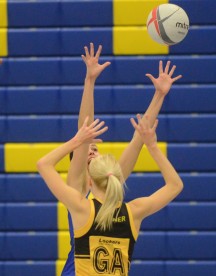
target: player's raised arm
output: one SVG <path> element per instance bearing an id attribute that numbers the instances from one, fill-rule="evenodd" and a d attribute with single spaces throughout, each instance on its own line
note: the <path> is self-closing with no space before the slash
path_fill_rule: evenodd
<path id="1" fill-rule="evenodd" d="M 173 77 L 176 67 L 174 64 L 170 69 L 171 62 L 167 61 L 164 69 L 163 67 L 163 63 L 161 60 L 159 63 L 159 73 L 157 78 L 153 77 L 151 74 L 147 73 L 146 75 L 152 82 L 155 88 L 155 92 L 151 102 L 145 113 L 149 115 L 149 120 L 151 127 L 158 116 L 166 96 L 169 92 L 171 88 L 173 83 L 183 76 L 180 75 Z M 125 179 L 129 176 L 133 169 L 136 163 L 138 157 L 143 145 L 143 143 L 139 135 L 135 129 L 134 135 L 128 146 L 123 153 L 119 161 L 124 175 Z"/>
<path id="2" fill-rule="evenodd" d="M 108 128 L 105 126 L 104 128 L 104 122 L 99 122 L 99 119 L 95 120 L 93 123 L 88 126 L 88 116 L 85 120 L 83 125 L 74 137 L 49 153 L 40 159 L 37 163 L 37 167 L 40 174 L 44 180 L 50 190 L 56 198 L 64 204 L 68 208 L 70 208 L 74 201 L 76 204 L 76 200 L 81 200 L 83 196 L 78 190 L 68 186 L 69 185 L 65 185 L 63 180 L 55 168 L 56 164 L 67 155 L 72 151 L 80 147 L 84 143 L 88 144 L 94 142 L 100 142 L 100 139 L 95 140 L 96 137 L 104 133 Z"/>
<path id="3" fill-rule="evenodd" d="M 99 63 L 99 59 L 102 51 L 102 47 L 100 44 L 96 52 L 95 51 L 93 43 L 90 43 L 90 47 L 84 46 L 85 54 L 81 56 L 86 66 L 86 73 L 82 98 L 80 107 L 78 123 L 78 129 L 83 123 L 87 115 L 89 118 L 89 123 L 93 122 L 94 118 L 94 93 L 95 83 L 97 79 L 104 70 L 104 69 L 110 65 L 110 62 L 106 62 L 102 64 Z M 77 188 L 79 191 L 83 185 L 83 192 L 85 195 L 86 191 L 85 187 L 86 185 L 86 173 L 88 153 L 89 149 L 89 145 L 84 144 L 80 147 L 74 151 L 72 160 L 70 163 L 67 180 L 67 184 L 72 187 Z M 82 182 L 82 185 L 79 184 L 79 181 Z M 77 183 L 77 187 L 75 187 L 75 183 Z"/>
<path id="4" fill-rule="evenodd" d="M 132 207 L 136 218 L 139 222 L 146 217 L 158 211 L 164 207 L 169 203 L 182 191 L 183 187 L 183 183 L 181 179 L 173 166 L 167 158 L 161 151 L 157 145 L 157 141 L 156 130 L 158 123 L 157 119 L 151 127 L 150 120 L 149 115 L 145 115 L 141 120 L 141 116 L 139 114 L 137 115 L 138 121 L 138 125 L 132 117 L 131 123 L 139 134 L 142 141 L 146 146 L 151 156 L 154 160 L 158 166 L 163 177 L 165 182 L 164 186 L 148 197 L 140 198 L 131 201 Z"/>

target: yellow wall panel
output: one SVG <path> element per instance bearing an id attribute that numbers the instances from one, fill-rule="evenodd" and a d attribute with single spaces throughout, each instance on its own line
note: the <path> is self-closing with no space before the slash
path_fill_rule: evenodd
<path id="1" fill-rule="evenodd" d="M 6 28 L 2 28 L 1 30 L 0 28 L 0 56 L 3 57 L 8 55 L 8 43 L 7 34 L 7 30 Z"/>
<path id="2" fill-rule="evenodd" d="M 5 145 L 5 168 L 6 172 L 37 172 L 36 165 L 37 161 L 43 156 L 61 144 L 59 143 L 35 143 L 31 144 L 21 143 L 9 143 Z M 60 171 L 67 171 L 69 166 L 69 158 L 67 155 L 57 166 L 56 168 Z"/>
<path id="3" fill-rule="evenodd" d="M 145 146 L 144 146 L 141 151 L 140 155 L 135 166 L 134 170 L 135 172 L 150 171 L 159 171 L 159 168 L 151 157 L 147 150 Z M 119 159 L 123 151 L 126 147 L 128 143 L 104 143 L 98 145 L 99 151 L 102 154 L 110 153 L 114 155 L 117 159 Z M 165 143 L 160 143 L 162 142 L 158 143 L 158 144 L 160 148 L 165 155 L 167 155 L 167 144 Z"/>
<path id="4" fill-rule="evenodd" d="M 8 23 L 7 10 L 7 0 L 0 0 L 0 27 L 7 27 Z"/>
<path id="5" fill-rule="evenodd" d="M 137 55 L 160 54 L 168 54 L 169 50 L 168 46 L 160 44 L 155 42 L 149 35 L 146 27 L 114 27 L 113 30 L 113 53 L 116 55 Z"/>
<path id="6" fill-rule="evenodd" d="M 56 263 L 56 276 L 61 276 L 62 271 L 65 264 L 65 259 L 64 261 L 60 260 L 57 260 Z"/>
<path id="7" fill-rule="evenodd" d="M 9 143 L 5 145 L 5 168 L 6 172 L 37 172 L 36 165 L 37 161 L 43 156 L 61 144 L 59 143 L 35 143 L 31 144 L 19 143 Z M 158 167 L 149 155 L 149 154 L 145 147 L 142 148 L 141 154 L 136 164 L 134 171 L 158 171 Z M 103 154 L 109 153 L 114 155 L 118 159 L 119 159 L 123 151 L 129 143 L 117 143 L 106 143 L 98 144 L 99 151 Z M 67 172 L 69 167 L 69 158 L 67 155 L 56 167 L 59 172 Z M 166 143 L 162 143 L 158 143 L 158 144 L 162 151 L 167 155 L 167 147 Z"/>
<path id="8" fill-rule="evenodd" d="M 69 229 L 68 224 L 68 215 L 67 208 L 60 202 L 59 201 L 57 205 L 58 215 L 57 213 L 58 221 L 58 230 L 67 230 Z"/>
<path id="9" fill-rule="evenodd" d="M 146 23 L 148 15 L 153 8 L 161 4 L 167 3 L 170 1 L 166 0 L 113 0 L 113 20 L 114 26 L 118 26 L 123 25 L 121 26 L 130 25 L 146 25 Z"/>
<path id="10" fill-rule="evenodd" d="M 69 231 L 59 231 L 58 234 L 58 259 L 61 260 L 65 260 L 67 257 L 70 250 L 70 240 Z"/>

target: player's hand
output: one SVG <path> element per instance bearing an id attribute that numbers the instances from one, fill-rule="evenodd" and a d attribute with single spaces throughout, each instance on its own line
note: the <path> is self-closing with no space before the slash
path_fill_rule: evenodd
<path id="1" fill-rule="evenodd" d="M 130 119 L 131 123 L 136 131 L 138 132 L 144 144 L 148 147 L 153 147 L 158 144 L 157 143 L 156 129 L 158 125 L 158 119 L 156 119 L 152 127 L 151 127 L 148 115 L 144 115 L 144 116 L 142 119 L 140 114 L 137 114 L 137 118 L 138 122 L 137 124 L 133 117 Z"/>
<path id="2" fill-rule="evenodd" d="M 81 55 L 81 56 L 83 60 L 86 65 L 87 70 L 86 77 L 91 79 L 96 80 L 103 70 L 111 64 L 110 62 L 106 62 L 102 64 L 99 64 L 99 60 L 102 49 L 102 45 L 99 45 L 97 52 L 95 54 L 94 45 L 93 43 L 90 43 L 90 48 L 89 50 L 87 46 L 84 47 L 85 53 L 85 55 Z"/>
<path id="3" fill-rule="evenodd" d="M 179 79 L 182 78 L 182 75 L 179 75 L 173 78 L 172 77 L 176 68 L 176 65 L 173 65 L 171 69 L 170 68 L 171 61 L 167 61 L 165 68 L 163 70 L 163 63 L 161 60 L 159 63 L 159 74 L 158 78 L 154 78 L 151 74 L 146 74 L 146 75 L 152 82 L 156 90 L 156 91 L 165 96 L 167 95 L 173 83 Z"/>

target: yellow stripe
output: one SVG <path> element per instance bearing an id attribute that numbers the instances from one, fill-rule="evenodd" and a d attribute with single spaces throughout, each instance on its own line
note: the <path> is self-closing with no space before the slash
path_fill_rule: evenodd
<path id="1" fill-rule="evenodd" d="M 56 263 L 56 276 L 61 276 L 62 271 L 65 264 L 65 259 L 64 261 L 62 260 L 57 260 Z"/>
<path id="2" fill-rule="evenodd" d="M 58 230 L 67 230 L 69 229 L 68 222 L 68 212 L 66 207 L 60 202 L 58 202 L 57 207 L 57 216 Z"/>
<path id="3" fill-rule="evenodd" d="M 160 44 L 154 41 L 150 36 L 147 31 L 147 27 L 139 27 L 133 26 L 135 27 L 114 27 L 113 30 L 113 51 L 114 55 L 145 55 L 152 54 L 150 55 L 161 54 L 168 54 L 169 50 L 168 46 Z"/>
<path id="4" fill-rule="evenodd" d="M 6 172 L 37 172 L 36 165 L 37 161 L 43 156 L 61 144 L 59 143 L 35 143 L 31 144 L 19 143 L 9 143 L 5 145 L 5 168 Z M 68 170 L 69 166 L 69 157 L 67 156 L 56 166 L 57 170 L 66 172 Z"/>
<path id="5" fill-rule="evenodd" d="M 148 15 L 153 8 L 161 4 L 167 3 L 170 1 L 166 0 L 113 0 L 113 18 L 114 26 L 126 26 L 139 25 L 143 26 L 147 24 L 146 23 Z"/>
<path id="6" fill-rule="evenodd" d="M 68 231 L 59 231 L 58 234 L 58 259 L 63 260 L 65 260 L 67 257 L 70 250 L 70 236 Z"/>
<path id="7" fill-rule="evenodd" d="M 7 30 L 8 23 L 7 10 L 7 0 L 0 0 L 0 56 L 5 57 L 3 56 L 8 56 L 8 47 Z"/>
<path id="8" fill-rule="evenodd" d="M 59 143 L 38 143 L 33 144 L 17 143 L 9 143 L 5 145 L 5 172 L 37 172 L 36 165 L 37 161 L 43 156 L 61 144 Z M 158 167 L 151 157 L 144 145 L 134 169 L 135 172 L 150 171 L 159 171 Z M 115 142 L 111 143 L 106 143 L 98 144 L 98 147 L 101 154 L 105 154 L 109 153 L 114 155 L 118 159 L 119 159 L 124 149 L 127 147 L 128 143 L 122 143 Z M 56 167 L 59 172 L 67 172 L 69 167 L 69 158 L 67 155 Z M 158 145 L 165 155 L 167 155 L 167 144 L 165 143 L 159 142 Z"/>
<path id="9" fill-rule="evenodd" d="M 8 47 L 7 34 L 7 30 L 6 28 L 2 28 L 1 30 L 0 28 L 0 56 L 5 57 L 3 56 L 8 56 Z"/>
<path id="10" fill-rule="evenodd" d="M 132 233 L 135 241 L 137 240 L 138 236 L 139 233 L 137 232 L 134 221 L 132 213 L 129 205 L 127 203 L 126 206 L 128 212 L 130 224 Z"/>
<path id="11" fill-rule="evenodd" d="M 7 0 L 0 0 L 0 27 L 7 27 L 8 25 L 7 9 Z"/>
<path id="12" fill-rule="evenodd" d="M 158 167 L 150 155 L 145 146 L 144 146 L 141 151 L 135 166 L 134 170 L 135 172 L 150 171 L 159 171 Z M 118 161 L 126 146 L 127 148 L 128 143 L 104 143 L 102 144 L 98 144 L 98 149 L 101 154 L 105 154 L 109 153 L 113 154 L 116 158 Z M 167 144 L 163 142 L 159 142 L 158 145 L 164 154 L 167 155 Z"/>
<path id="13" fill-rule="evenodd" d="M 90 229 L 93 223 L 95 215 L 95 210 L 93 200 L 88 201 L 90 202 L 90 214 L 89 218 L 87 222 L 84 226 L 77 230 L 74 230 L 74 237 L 77 238 L 78 238 L 86 234 Z"/>
<path id="14" fill-rule="evenodd" d="M 60 202 L 58 202 L 57 207 L 57 215 L 58 223 L 57 221 L 58 230 L 60 231 L 64 230 L 68 230 L 69 229 L 68 220 L 68 213 L 66 207 Z M 91 192 L 88 196 L 89 199 L 92 199 L 93 198 L 93 194 Z M 61 174 L 61 175 L 63 179 L 66 178 L 66 174 Z"/>

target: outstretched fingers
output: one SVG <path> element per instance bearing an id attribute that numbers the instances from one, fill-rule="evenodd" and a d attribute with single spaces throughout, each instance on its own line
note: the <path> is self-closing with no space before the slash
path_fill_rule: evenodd
<path id="1" fill-rule="evenodd" d="M 85 56 L 87 58 L 91 57 L 90 56 L 89 51 L 87 46 L 84 46 Z"/>
<path id="2" fill-rule="evenodd" d="M 108 126 L 106 126 L 94 132 L 93 138 L 101 135 L 107 131 L 108 130 Z"/>
<path id="3" fill-rule="evenodd" d="M 161 59 L 159 62 L 159 75 L 163 73 L 163 63 Z"/>
<path id="4" fill-rule="evenodd" d="M 96 119 L 89 127 L 90 130 L 93 138 L 98 136 L 102 134 L 108 130 L 108 127 L 103 125 L 106 123 L 103 121 L 99 122 L 101 121 L 98 119 Z"/>
<path id="5" fill-rule="evenodd" d="M 173 65 L 168 75 L 169 75 L 171 78 L 176 68 L 176 65 Z"/>
<path id="6" fill-rule="evenodd" d="M 182 75 L 179 75 L 171 80 L 174 82 L 178 80 L 178 79 L 182 78 Z"/>
<path id="7" fill-rule="evenodd" d="M 156 131 L 158 124 L 159 120 L 157 119 L 156 119 L 152 127 L 153 130 Z"/>
<path id="8" fill-rule="evenodd" d="M 102 51 L 102 45 L 99 45 L 98 49 L 96 53 L 95 57 L 99 59 L 100 55 Z"/>
<path id="9" fill-rule="evenodd" d="M 168 61 L 167 61 L 164 72 L 166 74 L 168 74 L 170 66 L 170 63 L 172 62 Z"/>
<path id="10" fill-rule="evenodd" d="M 90 56 L 93 57 L 94 57 L 94 45 L 91 41 L 90 46 Z"/>

